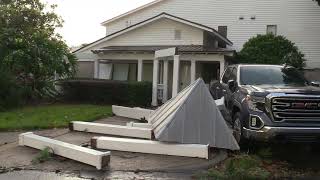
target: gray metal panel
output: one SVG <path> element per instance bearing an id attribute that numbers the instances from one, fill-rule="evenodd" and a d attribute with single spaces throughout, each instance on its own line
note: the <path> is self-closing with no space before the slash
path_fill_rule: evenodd
<path id="1" fill-rule="evenodd" d="M 203 80 L 200 79 L 187 88 L 175 98 L 163 106 L 161 107 L 170 107 L 175 104 L 175 109 L 163 109 L 155 113 L 156 115 L 152 122 L 158 122 L 158 126 L 154 126 L 154 133 L 157 140 L 165 142 L 171 142 L 189 144 L 202 144 L 206 145 L 208 144 L 212 147 L 235 150 L 239 150 L 239 147 L 223 117 L 220 112 Z M 167 114 L 170 112 L 164 119 L 157 121 L 157 118 L 163 117 L 162 114 Z"/>

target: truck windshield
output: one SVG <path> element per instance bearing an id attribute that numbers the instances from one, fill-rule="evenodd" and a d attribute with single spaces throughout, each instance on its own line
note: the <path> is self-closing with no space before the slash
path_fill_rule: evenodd
<path id="1" fill-rule="evenodd" d="M 303 76 L 301 72 L 293 68 L 287 68 L 280 66 L 244 66 L 240 68 L 240 81 L 241 85 L 294 85 L 301 86 L 306 85 L 307 82 Z"/>

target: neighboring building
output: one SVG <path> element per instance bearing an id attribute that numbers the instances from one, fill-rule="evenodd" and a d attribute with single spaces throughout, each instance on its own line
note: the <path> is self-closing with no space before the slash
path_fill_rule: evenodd
<path id="1" fill-rule="evenodd" d="M 134 81 L 151 81 L 154 85 L 153 96 L 154 94 L 153 105 L 157 104 L 157 97 L 161 98 L 164 102 L 170 98 L 197 78 L 202 77 L 208 83 L 213 80 L 217 80 L 222 73 L 228 58 L 233 56 L 235 51 L 240 50 L 245 42 L 250 38 L 260 34 L 272 33 L 285 36 L 292 41 L 305 53 L 307 61 L 307 68 L 320 68 L 320 8 L 317 3 L 311 0 L 187 0 L 157 0 L 102 23 L 106 28 L 107 36 L 74 52 L 79 59 L 79 77 L 86 77 L 117 80 Z M 166 49 L 174 47 L 177 49 L 168 57 L 158 56 L 154 51 Z M 159 51 L 160 55 L 166 51 Z"/>

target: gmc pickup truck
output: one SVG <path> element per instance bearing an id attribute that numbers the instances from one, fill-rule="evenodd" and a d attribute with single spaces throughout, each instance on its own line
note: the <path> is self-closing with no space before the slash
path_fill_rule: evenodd
<path id="1" fill-rule="evenodd" d="M 211 87 L 211 92 L 215 98 L 219 98 L 224 95 L 226 109 L 232 116 L 232 120 L 231 124 L 233 128 L 234 134 L 238 142 L 249 140 L 264 141 L 320 142 L 320 88 L 314 83 L 309 83 L 300 72 L 293 68 L 275 65 L 251 65 L 240 64 L 227 67 L 219 83 Z"/>

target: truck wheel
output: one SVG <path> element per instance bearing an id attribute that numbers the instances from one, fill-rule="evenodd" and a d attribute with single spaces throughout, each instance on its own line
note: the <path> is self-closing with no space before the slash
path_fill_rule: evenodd
<path id="1" fill-rule="evenodd" d="M 242 134 L 242 130 L 243 126 L 241 121 L 240 118 L 240 113 L 238 112 L 234 114 L 233 119 L 233 134 L 237 142 L 239 143 L 243 141 Z"/>

